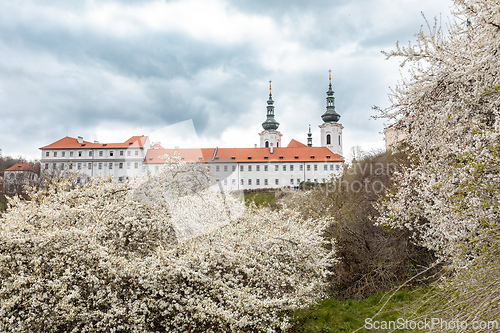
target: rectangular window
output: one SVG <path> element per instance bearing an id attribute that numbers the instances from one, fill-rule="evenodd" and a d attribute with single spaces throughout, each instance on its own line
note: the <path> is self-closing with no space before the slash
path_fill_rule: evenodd
<path id="1" fill-rule="evenodd" d="M 260 185 L 260 179 L 256 179 L 256 184 L 257 186 Z"/>
<path id="2" fill-rule="evenodd" d="M 334 166 L 332 163 L 330 166 L 330 170 L 333 171 L 334 170 Z"/>
<path id="3" fill-rule="evenodd" d="M 300 179 L 295 180 L 297 181 L 297 184 L 300 184 Z"/>
<path id="4" fill-rule="evenodd" d="M 127 162 L 127 169 L 130 169 L 131 165 L 131 163 L 129 162 Z"/>
<path id="5" fill-rule="evenodd" d="M 57 152 L 54 152 L 53 155 L 53 157 L 57 157 Z"/>
<path id="6" fill-rule="evenodd" d="M 68 167 L 71 171 L 73 166 L 72 162 L 71 161 L 68 165 Z"/>
<path id="7" fill-rule="evenodd" d="M 317 179 L 314 179 L 314 182 L 317 183 Z"/>
<path id="8" fill-rule="evenodd" d="M 256 171 L 260 171 L 260 165 L 256 165 Z"/>
<path id="9" fill-rule="evenodd" d="M 220 167 L 218 164 L 216 167 L 216 172 L 220 172 Z"/>
<path id="10" fill-rule="evenodd" d="M 119 165 L 119 169 L 123 169 L 123 162 L 120 162 Z"/>
<path id="11" fill-rule="evenodd" d="M 290 165 L 290 171 L 294 171 L 294 165 Z"/>
<path id="12" fill-rule="evenodd" d="M 89 162 L 87 166 L 88 169 L 91 169 L 92 165 L 93 164 Z"/>
<path id="13" fill-rule="evenodd" d="M 248 170 L 249 172 L 252 171 L 252 165 L 248 165 Z"/>
<path id="14" fill-rule="evenodd" d="M 302 171 L 303 171 L 303 166 L 301 163 L 299 166 L 299 170 Z"/>
<path id="15" fill-rule="evenodd" d="M 103 151 L 99 151 L 99 157 L 102 157 L 103 155 Z"/>
<path id="16" fill-rule="evenodd" d="M 136 150 L 135 153 L 136 157 L 137 156 L 139 155 L 139 151 Z"/>
<path id="17" fill-rule="evenodd" d="M 326 163 L 324 166 L 324 171 L 327 171 L 328 170 L 328 166 Z"/>
<path id="18" fill-rule="evenodd" d="M 306 166 L 307 171 L 310 171 L 311 170 L 311 166 L 309 165 Z"/>
<path id="19" fill-rule="evenodd" d="M 89 151 L 89 157 L 92 157 L 93 155 L 93 151 Z"/>
<path id="20" fill-rule="evenodd" d="M 136 162 L 134 164 L 134 168 L 137 169 L 138 169 L 138 164 L 140 163 Z"/>
<path id="21" fill-rule="evenodd" d="M 318 166 L 316 163 L 314 166 L 314 171 L 317 171 L 318 170 Z"/>
<path id="22" fill-rule="evenodd" d="M 244 170 L 244 166 L 242 165 L 240 165 L 240 172 L 243 172 Z"/>
<path id="23" fill-rule="evenodd" d="M 102 163 L 99 163 L 98 165 L 98 169 L 101 170 L 102 170 Z"/>
<path id="24" fill-rule="evenodd" d="M 227 185 L 227 179 L 224 179 L 224 185 Z"/>
<path id="25" fill-rule="evenodd" d="M 127 156 L 131 156 L 131 152 L 129 149 L 127 152 Z"/>
<path id="26" fill-rule="evenodd" d="M 124 151 L 120 151 L 119 154 L 120 156 L 124 156 Z"/>
<path id="27" fill-rule="evenodd" d="M 61 154 L 62 157 L 65 157 L 65 151 L 62 151 Z"/>
<path id="28" fill-rule="evenodd" d="M 264 179 L 264 185 L 268 185 L 268 179 Z"/>
<path id="29" fill-rule="evenodd" d="M 49 153 L 48 150 L 45 154 L 46 157 L 49 157 Z"/>
<path id="30" fill-rule="evenodd" d="M 112 157 L 114 156 L 114 151 L 109 151 L 109 156 Z"/>
<path id="31" fill-rule="evenodd" d="M 232 185 L 234 185 L 236 184 L 236 179 L 232 179 L 232 183 L 231 181 Z"/>
<path id="32" fill-rule="evenodd" d="M 322 178 L 322 182 L 325 183 L 326 181 L 326 179 L 324 178 Z"/>
<path id="33" fill-rule="evenodd" d="M 224 172 L 227 172 L 228 170 L 228 166 L 226 165 L 224 165 Z"/>
<path id="34" fill-rule="evenodd" d="M 69 156 L 72 157 L 74 156 L 74 152 L 72 151 L 71 150 Z"/>
<path id="35" fill-rule="evenodd" d="M 109 163 L 109 169 L 113 169 L 113 163 Z"/>
<path id="36" fill-rule="evenodd" d="M 290 184 L 293 185 L 294 184 L 294 180 L 292 177 L 290 180 Z"/>
<path id="37" fill-rule="evenodd" d="M 77 163 L 77 167 L 79 171 L 81 168 L 82 163 L 81 165 L 81 163 Z"/>
<path id="38" fill-rule="evenodd" d="M 279 171 L 279 165 L 275 165 L 275 171 Z"/>
<path id="39" fill-rule="evenodd" d="M 275 179 L 275 185 L 279 185 L 279 179 Z"/>
<path id="40" fill-rule="evenodd" d="M 241 179 L 241 185 L 244 185 L 244 181 L 245 180 Z"/>
<path id="41" fill-rule="evenodd" d="M 249 186 L 252 185 L 252 180 L 250 179 L 249 178 L 248 183 Z"/>
<path id="42" fill-rule="evenodd" d="M 283 165 L 283 171 L 286 171 L 286 165 Z"/>
<path id="43" fill-rule="evenodd" d="M 48 169 L 48 165 L 49 166 L 47 162 L 44 167 L 46 169 Z"/>
<path id="44" fill-rule="evenodd" d="M 232 167 L 232 171 L 233 173 L 236 169 L 236 167 L 234 164 Z"/>
<path id="45" fill-rule="evenodd" d="M 82 151 L 78 151 L 78 156 L 81 157 L 82 157 Z"/>
<path id="46" fill-rule="evenodd" d="M 264 165 L 264 171 L 267 172 L 268 170 L 268 165 Z"/>

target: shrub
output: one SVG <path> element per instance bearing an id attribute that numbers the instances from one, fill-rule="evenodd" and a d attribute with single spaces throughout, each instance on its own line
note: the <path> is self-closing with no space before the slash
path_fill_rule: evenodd
<path id="1" fill-rule="evenodd" d="M 326 224 L 324 220 L 305 219 L 291 210 L 275 211 L 245 207 L 243 203 L 225 194 L 194 186 L 180 192 L 176 185 L 177 175 L 185 175 L 192 165 L 172 165 L 157 177 L 151 175 L 143 182 L 118 182 L 96 179 L 83 186 L 74 188 L 71 179 L 55 180 L 43 190 L 32 190 L 30 202 L 12 199 L 12 205 L 0 220 L 0 330 L 4 332 L 30 331 L 35 332 L 90 332 L 167 331 L 171 332 L 280 331 L 289 325 L 288 316 L 293 310 L 309 305 L 323 295 L 328 268 L 334 263 L 332 251 L 328 250 L 321 235 Z M 195 227 L 189 228 L 190 220 Z"/>

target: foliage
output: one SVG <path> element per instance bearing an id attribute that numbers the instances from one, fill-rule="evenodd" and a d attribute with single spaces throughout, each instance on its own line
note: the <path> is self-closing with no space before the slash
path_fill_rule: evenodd
<path id="1" fill-rule="evenodd" d="M 388 57 L 403 57 L 402 65 L 410 64 L 411 77 L 393 90 L 393 107 L 383 111 L 383 115 L 399 121 L 399 126 L 406 136 L 406 150 L 412 163 L 397 176 L 396 190 L 380 208 L 382 212 L 381 224 L 409 229 L 412 233 L 415 241 L 434 251 L 442 262 L 446 262 L 454 277 L 443 281 L 442 302 L 446 302 L 446 319 L 464 318 L 472 314 L 483 319 L 498 319 L 498 308 L 491 309 L 487 304 L 497 302 L 500 296 L 498 274 L 498 246 L 500 242 L 499 224 L 500 164 L 500 95 L 500 63 L 498 59 L 500 23 L 500 14 L 497 1 L 475 0 L 455 0 L 455 19 L 445 33 L 436 23 L 429 33 L 420 32 L 415 43 L 388 53 Z M 481 283 L 491 281 L 489 295 Z"/>
<path id="2" fill-rule="evenodd" d="M 82 186 L 75 186 L 71 178 L 54 179 L 43 188 L 30 190 L 31 202 L 13 198 L 9 209 L 0 219 L 0 332 L 29 331 L 33 332 L 156 331 L 180 332 L 195 331 L 211 332 L 232 331 L 280 331 L 288 326 L 288 314 L 315 301 L 323 295 L 325 277 L 334 260 L 322 237 L 325 221 L 303 218 L 291 210 L 278 212 L 265 209 L 248 208 L 227 194 L 206 190 L 204 170 L 176 161 L 157 176 L 149 176 L 143 181 L 121 182 L 96 179 Z"/>
<path id="3" fill-rule="evenodd" d="M 333 293 L 338 299 L 352 298 L 363 298 L 378 292 L 385 291 L 409 278 L 434 260 L 432 253 L 409 242 L 409 232 L 402 230 L 373 225 L 379 215 L 375 205 L 392 186 L 392 174 L 406 162 L 405 154 L 375 153 L 361 158 L 348 169 L 343 176 L 324 186 L 312 191 L 299 191 L 281 201 L 285 206 L 294 207 L 307 217 L 319 218 L 323 216 L 333 216 L 332 222 L 325 231 L 326 238 L 335 240 L 339 262 L 334 268 L 331 283 Z"/>

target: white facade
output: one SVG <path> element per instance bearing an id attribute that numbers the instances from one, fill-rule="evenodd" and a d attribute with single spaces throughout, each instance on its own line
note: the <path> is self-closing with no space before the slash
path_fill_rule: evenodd
<path id="1" fill-rule="evenodd" d="M 260 146 L 261 148 L 266 147 L 282 147 L 281 141 L 281 137 L 284 136 L 278 131 L 273 131 L 264 130 L 264 131 L 259 133 L 260 139 Z"/>
<path id="2" fill-rule="evenodd" d="M 235 163 L 231 164 L 217 163 L 212 163 L 207 165 L 211 175 L 211 182 L 216 186 L 229 190 L 246 190 L 268 188 L 283 188 L 287 187 L 294 188 L 299 186 L 301 182 L 309 182 L 324 183 L 328 181 L 333 177 L 337 177 L 341 175 L 343 171 L 343 162 L 301 162 L 297 163 L 275 162 L 268 163 Z"/>
<path id="3" fill-rule="evenodd" d="M 56 145 L 60 140 L 52 145 L 42 148 L 41 168 L 41 172 L 47 174 L 54 173 L 63 174 L 73 173 L 76 177 L 77 183 L 81 182 L 85 182 L 92 177 L 112 177 L 118 180 L 122 180 L 142 174 L 144 168 L 143 163 L 147 152 L 149 148 L 149 138 L 144 137 L 142 144 L 137 144 L 137 141 L 127 142 L 120 144 L 107 144 L 83 142 L 84 141 L 79 139 L 67 138 L 62 139 L 71 139 L 64 146 Z"/>
<path id="4" fill-rule="evenodd" d="M 343 145 L 342 132 L 343 126 L 338 123 L 324 123 L 321 125 L 319 125 L 320 130 L 321 142 L 321 146 L 326 147 L 336 154 L 343 155 Z"/>

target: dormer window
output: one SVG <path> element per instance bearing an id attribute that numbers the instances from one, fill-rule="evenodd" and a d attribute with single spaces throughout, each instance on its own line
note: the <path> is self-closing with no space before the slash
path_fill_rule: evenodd
<path id="1" fill-rule="evenodd" d="M 312 156 L 309 157 L 312 159 L 314 159 L 316 157 L 312 155 Z"/>

